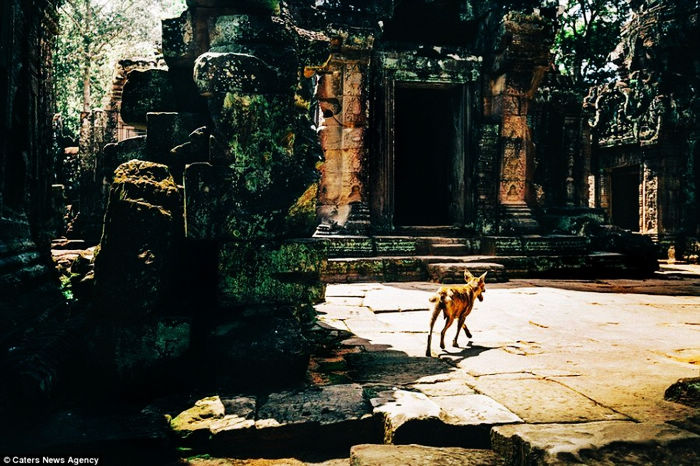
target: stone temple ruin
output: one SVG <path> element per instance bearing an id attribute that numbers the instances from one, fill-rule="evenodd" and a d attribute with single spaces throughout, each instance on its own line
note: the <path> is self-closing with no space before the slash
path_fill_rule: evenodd
<path id="1" fill-rule="evenodd" d="M 626 28 L 616 56 L 624 72 L 622 80 L 592 89 L 585 101 L 550 64 L 556 9 L 552 2 L 426 1 L 263 1 L 191 0 L 180 17 L 163 20 L 164 65 L 123 60 L 108 109 L 85 116 L 80 145 L 79 213 L 70 236 L 98 244 L 94 254 L 81 254 L 69 267 L 73 304 L 66 304 L 50 275 L 49 240 L 58 234 L 50 195 L 57 149 L 51 143 L 50 45 L 56 31 L 54 3 L 48 0 L 28 6 L 19 1 L 3 2 L 2 34 L 32 47 L 4 47 L 0 58 L 2 146 L 0 165 L 0 271 L 2 344 L 14 351 L 1 362 L 14 383 L 5 388 L 14 398 L 48 400 L 58 380 L 89 370 L 101 391 L 139 397 L 198 384 L 209 387 L 286 386 L 304 378 L 315 330 L 313 305 L 324 299 L 325 282 L 365 281 L 458 280 L 465 266 L 494 280 L 526 276 L 647 275 L 657 267 L 657 242 L 679 254 L 697 254 L 698 217 L 697 110 L 697 50 L 692 47 L 693 17 L 679 5 L 653 1 L 642 7 Z"/>
<path id="2" fill-rule="evenodd" d="M 694 45 L 697 35 L 697 13 L 689 14 L 690 9 L 670 2 L 652 1 L 644 5 L 622 31 L 622 39 L 614 53 L 615 62 L 620 66 L 621 80 L 591 89 L 584 103 L 589 110 L 594 140 L 591 157 L 594 168 L 591 189 L 595 194 L 596 206 L 604 208 L 613 223 L 633 231 L 638 231 L 655 239 L 666 249 L 672 247 L 678 255 L 697 255 L 697 240 L 700 224 L 697 199 L 700 182 L 697 141 L 697 119 L 698 53 Z"/>

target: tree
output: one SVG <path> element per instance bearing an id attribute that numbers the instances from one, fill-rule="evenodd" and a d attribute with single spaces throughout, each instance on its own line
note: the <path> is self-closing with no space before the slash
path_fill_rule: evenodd
<path id="1" fill-rule="evenodd" d="M 115 63 L 121 58 L 142 57 L 155 57 L 160 47 L 160 17 L 174 16 L 184 9 L 185 0 L 122 0 L 118 1 L 104 0 L 65 0 L 60 10 L 60 22 L 61 32 L 56 42 L 54 69 L 58 109 L 67 125 L 74 132 L 78 126 L 80 112 L 87 112 L 96 106 L 100 106 L 110 83 Z"/>
<path id="2" fill-rule="evenodd" d="M 560 0 L 560 26 L 555 39 L 555 61 L 561 73 L 571 76 L 575 85 L 582 88 L 604 81 L 614 76 L 615 69 L 607 58 L 617 44 L 621 26 L 630 13 L 630 5 L 627 0 Z"/>

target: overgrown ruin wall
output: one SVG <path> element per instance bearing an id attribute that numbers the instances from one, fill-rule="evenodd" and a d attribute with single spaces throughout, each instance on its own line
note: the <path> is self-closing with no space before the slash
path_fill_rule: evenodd
<path id="1" fill-rule="evenodd" d="M 630 22 L 623 29 L 621 41 L 613 55 L 622 79 L 592 89 L 585 102 L 591 113 L 591 123 L 594 140 L 592 159 L 594 174 L 594 203 L 607 211 L 613 222 L 637 223 L 632 228 L 656 238 L 667 247 L 672 245 L 680 251 L 696 243 L 691 239 L 700 233 L 698 191 L 699 170 L 697 158 L 698 122 L 697 117 L 700 56 L 697 46 L 698 8 L 696 2 L 673 2 L 652 1 L 641 3 Z M 628 219 L 618 209 L 622 200 L 631 197 L 638 212 Z M 624 183 L 625 175 L 631 182 Z"/>
<path id="2" fill-rule="evenodd" d="M 51 220 L 51 199 L 55 149 L 52 145 L 52 111 L 54 104 L 52 93 L 51 60 L 52 37 L 57 33 L 56 2 L 46 0 L 34 2 L 7 0 L 0 4 L 0 159 L 0 371 L 4 383 L 0 387 L 0 411 L 6 409 L 9 403 L 20 403 L 21 397 L 43 396 L 51 390 L 55 375 L 50 363 L 38 364 L 31 356 L 37 348 L 28 348 L 25 339 L 26 333 L 39 334 L 43 322 L 49 322 L 64 309 L 64 303 L 50 259 L 49 242 L 53 235 Z"/>

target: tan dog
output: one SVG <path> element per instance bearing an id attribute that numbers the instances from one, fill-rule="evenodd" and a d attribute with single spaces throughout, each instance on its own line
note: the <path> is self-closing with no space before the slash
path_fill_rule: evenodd
<path id="1" fill-rule="evenodd" d="M 467 285 L 459 285 L 443 286 L 429 300 L 434 303 L 433 311 L 431 316 L 430 327 L 427 344 L 426 356 L 431 358 L 431 343 L 433 327 L 436 320 L 442 310 L 446 323 L 441 333 L 440 348 L 445 349 L 444 338 L 446 332 L 456 318 L 458 323 L 457 332 L 453 341 L 453 346 L 457 347 L 457 339 L 461 329 L 463 328 L 468 338 L 472 337 L 465 323 L 465 320 L 472 310 L 476 299 L 483 301 L 485 290 L 485 282 L 486 272 L 478 278 L 473 276 L 470 272 L 465 270 L 464 277 Z"/>

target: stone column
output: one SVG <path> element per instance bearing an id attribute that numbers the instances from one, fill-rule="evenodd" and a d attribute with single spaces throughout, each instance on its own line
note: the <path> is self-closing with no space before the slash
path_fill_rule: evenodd
<path id="1" fill-rule="evenodd" d="M 368 123 L 369 98 L 368 93 L 369 53 L 372 41 L 366 38 L 360 41 L 351 41 L 355 46 L 346 45 L 348 37 L 339 37 L 334 40 L 334 49 L 330 60 L 318 73 L 318 85 L 317 96 L 320 107 L 320 133 L 324 159 L 321 169 L 318 214 L 322 223 L 317 232 L 322 233 L 334 230 L 358 234 L 366 233 L 369 225 L 367 174 L 367 149 L 366 138 Z"/>
<path id="2" fill-rule="evenodd" d="M 522 205 L 528 203 L 532 195 L 530 184 L 532 180 L 532 154 L 533 150 L 531 130 L 528 121 L 529 106 L 540 81 L 550 61 L 549 49 L 553 30 L 549 21 L 537 15 L 509 14 L 505 20 L 505 37 L 509 38 L 501 55 L 496 60 L 495 76 L 491 81 L 491 92 L 494 105 L 500 109 L 502 153 L 499 192 L 500 203 L 504 205 Z"/>

